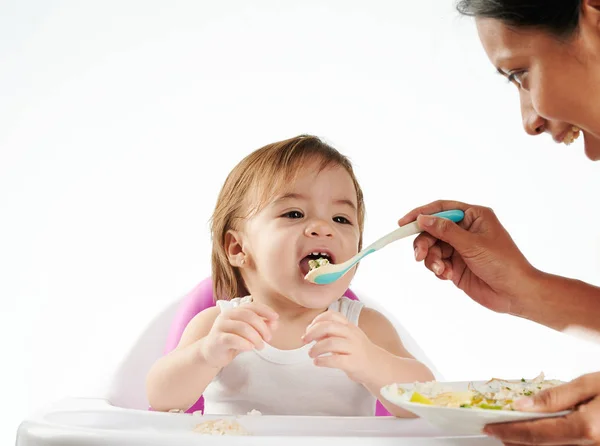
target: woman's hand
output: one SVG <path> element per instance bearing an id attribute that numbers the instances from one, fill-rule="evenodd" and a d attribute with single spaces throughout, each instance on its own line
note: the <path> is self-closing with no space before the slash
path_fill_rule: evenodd
<path id="1" fill-rule="evenodd" d="M 491 209 L 453 201 L 437 201 L 427 205 L 414 209 L 399 220 L 399 224 L 403 225 L 416 220 L 424 231 L 414 241 L 415 257 L 417 261 L 424 261 L 426 267 L 432 271 L 441 279 L 451 281 L 475 301 L 493 311 L 504 313 L 510 312 L 511 306 L 523 304 L 518 300 L 527 298 L 528 284 L 536 282 L 532 279 L 539 273 L 525 258 Z M 428 215 L 453 208 L 465 211 L 465 218 L 458 224 L 446 219 Z"/>
<path id="2" fill-rule="evenodd" d="M 533 397 L 520 400 L 516 408 L 523 411 L 548 412 L 556 412 L 569 409 L 577 406 L 573 412 L 565 416 L 528 421 L 487 425 L 484 432 L 501 440 L 506 445 L 600 445 L 600 372 L 585 375 L 569 383 L 542 391 Z"/>

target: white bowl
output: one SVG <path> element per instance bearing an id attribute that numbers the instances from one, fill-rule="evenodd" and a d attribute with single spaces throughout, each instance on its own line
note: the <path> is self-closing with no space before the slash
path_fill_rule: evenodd
<path id="1" fill-rule="evenodd" d="M 413 382 L 404 384 L 393 384 L 385 386 L 381 390 L 382 396 L 395 405 L 411 412 L 446 432 L 455 435 L 474 435 L 481 434 L 483 429 L 487 424 L 529 420 L 541 418 L 564 416 L 572 411 L 566 411 L 551 413 L 539 413 L 503 410 L 491 410 L 475 408 L 451 408 L 417 403 L 409 401 L 414 386 Z M 452 391 L 466 391 L 470 382 L 476 385 L 484 385 L 487 381 L 467 381 L 465 382 L 439 382 L 439 384 Z M 399 392 L 398 389 L 405 389 L 404 393 Z"/>

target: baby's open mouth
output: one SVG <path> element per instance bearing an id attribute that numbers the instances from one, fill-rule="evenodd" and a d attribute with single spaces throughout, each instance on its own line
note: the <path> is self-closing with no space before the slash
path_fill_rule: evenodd
<path id="1" fill-rule="evenodd" d="M 302 274 L 305 275 L 310 271 L 331 262 L 331 257 L 327 253 L 321 252 L 312 252 L 306 256 L 301 260 L 299 265 L 301 270 Z"/>

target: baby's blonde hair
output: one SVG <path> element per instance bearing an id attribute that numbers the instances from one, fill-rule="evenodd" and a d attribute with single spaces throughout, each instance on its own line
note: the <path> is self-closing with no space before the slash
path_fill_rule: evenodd
<path id="1" fill-rule="evenodd" d="M 352 165 L 348 158 L 316 136 L 308 135 L 302 135 L 267 145 L 253 152 L 236 165 L 228 176 L 220 192 L 211 221 L 212 249 L 212 274 L 214 295 L 216 299 L 229 299 L 249 294 L 238 268 L 231 266 L 225 248 L 225 236 L 229 230 L 239 230 L 241 226 L 240 222 L 257 213 L 281 191 L 285 185 L 295 180 L 297 173 L 305 163 L 320 159 L 319 172 L 329 167 L 339 166 L 344 168 L 351 177 L 356 191 L 359 234 L 359 251 L 362 246 L 362 237 L 364 225 L 365 209 L 362 191 L 353 171 Z"/>

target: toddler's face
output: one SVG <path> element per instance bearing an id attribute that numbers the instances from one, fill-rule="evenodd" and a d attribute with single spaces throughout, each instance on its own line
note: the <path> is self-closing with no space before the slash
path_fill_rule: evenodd
<path id="1" fill-rule="evenodd" d="M 354 269 L 347 273 L 344 277 L 330 285 L 315 285 L 304 280 L 304 275 L 309 271 L 308 262 L 311 253 L 325 253 L 332 264 L 344 262 L 357 253 L 360 235 L 357 212 L 357 196 L 351 177 L 343 167 L 333 166 L 318 172 L 319 164 L 315 162 L 303 167 L 294 181 L 285 186 L 285 190 L 246 223 L 244 230 L 244 248 L 249 258 L 248 266 L 244 268 L 245 280 L 252 295 L 260 293 L 276 296 L 284 296 L 305 308 L 324 308 L 343 295 L 354 275 Z"/>

